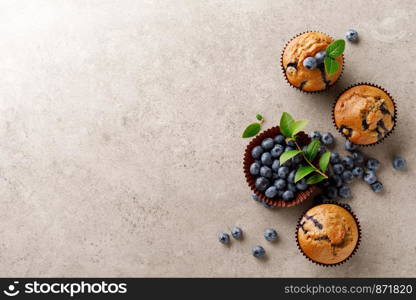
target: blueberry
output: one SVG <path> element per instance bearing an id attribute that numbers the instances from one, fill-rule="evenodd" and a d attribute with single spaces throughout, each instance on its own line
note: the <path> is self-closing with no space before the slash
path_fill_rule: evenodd
<path id="1" fill-rule="evenodd" d="M 331 164 L 335 164 L 340 162 L 340 156 L 338 152 L 331 152 L 330 157 L 330 162 Z"/>
<path id="2" fill-rule="evenodd" d="M 392 165 L 393 163 L 393 168 L 397 170 L 402 170 L 406 168 L 406 160 L 401 157 L 395 157 L 393 160 Z"/>
<path id="3" fill-rule="evenodd" d="M 292 147 L 296 147 L 296 145 L 294 141 L 293 140 L 289 140 L 287 143 L 287 146 Z"/>
<path id="4" fill-rule="evenodd" d="M 280 178 L 286 178 L 289 173 L 289 168 L 284 166 L 281 166 L 278 170 L 278 174 Z"/>
<path id="5" fill-rule="evenodd" d="M 330 179 L 331 185 L 338 187 L 340 187 L 343 183 L 342 177 L 340 175 L 334 174 Z"/>
<path id="6" fill-rule="evenodd" d="M 280 178 L 281 177 L 279 177 L 277 172 L 273 172 L 272 177 L 273 180 L 276 180 Z"/>
<path id="7" fill-rule="evenodd" d="M 306 180 L 304 179 L 302 179 L 296 183 L 296 188 L 301 191 L 303 191 L 307 189 L 308 188 L 308 184 L 306 184 Z"/>
<path id="8" fill-rule="evenodd" d="M 277 238 L 277 234 L 276 230 L 269 228 L 270 229 L 266 229 L 264 233 L 264 237 L 267 241 L 271 242 L 276 240 Z"/>
<path id="9" fill-rule="evenodd" d="M 354 167 L 354 169 L 352 171 L 353 176 L 358 178 L 362 178 L 362 177 L 364 173 L 364 171 L 362 167 Z"/>
<path id="10" fill-rule="evenodd" d="M 377 181 L 372 184 L 371 185 L 371 189 L 375 192 L 377 193 L 382 192 L 383 188 L 383 186 L 381 182 Z"/>
<path id="11" fill-rule="evenodd" d="M 303 60 L 303 66 L 308 69 L 311 70 L 316 69 L 317 65 L 317 62 L 315 58 L 313 57 L 308 57 Z"/>
<path id="12" fill-rule="evenodd" d="M 341 160 L 342 163 L 346 169 L 352 169 L 354 166 L 354 162 L 352 157 L 348 155 L 346 156 L 344 156 Z"/>
<path id="13" fill-rule="evenodd" d="M 320 140 L 321 138 L 321 133 L 318 131 L 313 131 L 309 133 L 309 137 L 313 140 Z"/>
<path id="14" fill-rule="evenodd" d="M 322 143 L 325 145 L 330 145 L 334 143 L 334 138 L 332 134 L 328 132 L 327 133 L 323 133 L 321 139 Z"/>
<path id="15" fill-rule="evenodd" d="M 351 183 L 353 179 L 353 175 L 351 171 L 347 170 L 345 170 L 342 174 L 341 176 L 344 183 L 347 184 Z"/>
<path id="16" fill-rule="evenodd" d="M 234 239 L 239 239 L 241 238 L 243 233 L 242 229 L 238 227 L 234 227 L 231 231 L 231 233 Z"/>
<path id="17" fill-rule="evenodd" d="M 260 169 L 260 176 L 268 178 L 272 178 L 272 169 L 266 166 L 262 166 Z"/>
<path id="18" fill-rule="evenodd" d="M 375 172 L 371 170 L 367 170 L 364 174 L 363 179 L 367 184 L 372 184 L 377 181 L 377 177 Z"/>
<path id="19" fill-rule="evenodd" d="M 250 174 L 253 175 L 258 175 L 260 171 L 260 164 L 259 164 L 256 162 L 255 162 L 251 164 L 250 167 Z"/>
<path id="20" fill-rule="evenodd" d="M 219 243 L 220 242 L 223 244 L 228 244 L 230 242 L 230 238 L 228 234 L 226 233 L 219 233 L 218 236 Z"/>
<path id="21" fill-rule="evenodd" d="M 295 150 L 295 148 L 290 146 L 286 146 L 284 151 L 286 152 L 290 151 Z"/>
<path id="22" fill-rule="evenodd" d="M 295 156 L 292 159 L 292 163 L 296 165 L 298 165 L 303 162 L 303 158 L 302 154 L 299 154 Z"/>
<path id="23" fill-rule="evenodd" d="M 274 141 L 275 143 L 284 145 L 285 143 L 285 137 L 282 135 L 277 135 L 274 139 Z"/>
<path id="24" fill-rule="evenodd" d="M 338 194 L 337 188 L 333 186 L 330 186 L 325 189 L 325 194 L 329 199 L 333 199 L 337 197 L 337 192 Z"/>
<path id="25" fill-rule="evenodd" d="M 364 156 L 362 152 L 358 150 L 357 150 L 353 152 L 352 153 L 352 157 L 355 164 L 360 164 L 364 162 Z"/>
<path id="26" fill-rule="evenodd" d="M 358 40 L 358 32 L 356 30 L 352 29 L 351 29 L 347 31 L 345 36 L 348 41 L 353 42 Z"/>
<path id="27" fill-rule="evenodd" d="M 265 196 L 269 198 L 272 198 L 276 196 L 278 192 L 278 190 L 276 186 L 270 186 L 265 192 Z"/>
<path id="28" fill-rule="evenodd" d="M 285 147 L 279 144 L 276 144 L 270 152 L 271 154 L 274 158 L 278 158 L 284 151 Z"/>
<path id="29" fill-rule="evenodd" d="M 292 166 L 292 162 L 290 159 L 288 160 L 284 163 L 281 165 L 286 167 L 289 168 Z"/>
<path id="30" fill-rule="evenodd" d="M 275 206 L 270 205 L 265 202 L 262 202 L 263 207 L 270 209 L 273 209 L 274 207 Z"/>
<path id="31" fill-rule="evenodd" d="M 256 188 L 260 191 L 264 191 L 269 187 L 270 183 L 268 179 L 264 177 L 260 177 L 256 179 L 255 184 Z"/>
<path id="32" fill-rule="evenodd" d="M 261 202 L 260 198 L 255 194 L 252 194 L 252 199 L 256 201 L 257 202 Z"/>
<path id="33" fill-rule="evenodd" d="M 294 183 L 288 183 L 287 188 L 288 186 L 288 190 L 292 191 L 294 193 L 298 192 L 297 191 L 296 184 Z"/>
<path id="34" fill-rule="evenodd" d="M 316 52 L 315 57 L 316 61 L 318 65 L 323 63 L 324 61 L 324 59 L 327 55 L 326 51 L 321 51 L 317 53 Z"/>
<path id="35" fill-rule="evenodd" d="M 253 148 L 251 153 L 253 158 L 255 159 L 259 159 L 263 153 L 264 151 L 264 150 L 261 146 L 257 146 Z"/>
<path id="36" fill-rule="evenodd" d="M 282 197 L 284 201 L 289 201 L 294 198 L 294 193 L 292 191 L 288 190 L 287 190 L 283 193 Z"/>
<path id="37" fill-rule="evenodd" d="M 262 148 L 266 149 L 264 150 L 269 150 L 273 148 L 274 144 L 274 140 L 271 138 L 267 138 L 263 140 L 261 144 Z"/>
<path id="38" fill-rule="evenodd" d="M 344 146 L 345 150 L 350 151 L 350 152 L 355 150 L 357 149 L 357 145 L 356 145 L 350 141 L 348 140 L 346 140 Z"/>
<path id="39" fill-rule="evenodd" d="M 272 165 L 272 157 L 270 153 L 268 152 L 266 152 L 261 155 L 261 161 L 263 165 L 270 166 Z"/>
<path id="40" fill-rule="evenodd" d="M 334 173 L 339 175 L 343 173 L 342 172 L 344 171 L 344 166 L 341 164 L 335 164 L 334 163 L 333 168 Z"/>
<path id="41" fill-rule="evenodd" d="M 378 170 L 380 166 L 380 162 L 376 159 L 372 158 L 369 158 L 367 161 L 367 168 L 371 170 L 376 171 Z"/>
<path id="42" fill-rule="evenodd" d="M 319 155 L 323 155 L 326 151 L 327 153 L 327 150 L 325 146 L 321 145 L 319 151 Z"/>
<path id="43" fill-rule="evenodd" d="M 297 170 L 292 170 L 289 174 L 287 178 L 287 181 L 291 183 L 294 183 L 294 180 L 296 173 Z"/>
<path id="44" fill-rule="evenodd" d="M 340 197 L 346 199 L 344 198 L 349 198 L 351 195 L 351 189 L 349 187 L 344 185 L 345 186 L 343 186 L 338 189 L 338 193 Z"/>
<path id="45" fill-rule="evenodd" d="M 286 186 L 286 181 L 283 179 L 277 179 L 274 183 L 274 187 L 275 185 L 277 189 L 280 190 L 284 189 Z"/>
<path id="46" fill-rule="evenodd" d="M 255 246 L 252 250 L 252 255 L 257 258 L 261 258 L 265 256 L 266 253 L 264 248 L 263 247 L 258 245 L 259 246 Z"/>
<path id="47" fill-rule="evenodd" d="M 276 160 L 274 160 L 271 167 L 273 171 L 277 172 L 280 166 L 280 162 L 277 158 Z"/>

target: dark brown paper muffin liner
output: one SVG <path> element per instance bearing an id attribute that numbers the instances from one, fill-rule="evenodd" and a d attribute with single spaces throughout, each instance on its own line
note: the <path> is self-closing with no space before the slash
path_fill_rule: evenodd
<path id="1" fill-rule="evenodd" d="M 279 126 L 276 126 L 264 131 L 251 140 L 251 141 L 247 146 L 244 154 L 243 165 L 244 174 L 247 182 L 249 186 L 255 195 L 257 195 L 262 202 L 274 207 L 289 207 L 297 205 L 305 201 L 313 196 L 319 192 L 319 188 L 315 185 L 310 185 L 307 190 L 303 191 L 299 191 L 295 194 L 295 198 L 290 201 L 285 201 L 277 196 L 271 199 L 267 198 L 264 193 L 256 189 L 255 184 L 255 179 L 249 172 L 250 165 L 254 162 L 254 160 L 251 155 L 252 149 L 256 146 L 260 145 L 262 140 L 266 138 L 274 138 L 276 135 L 281 134 Z M 299 144 L 303 146 L 308 144 L 310 141 L 310 139 L 306 133 L 302 131 L 297 134 L 297 140 Z"/>
<path id="2" fill-rule="evenodd" d="M 331 36 L 323 32 L 319 31 L 308 30 L 303 32 L 299 33 L 291 38 L 285 45 L 281 53 L 280 62 L 282 72 L 286 81 L 291 87 L 296 89 L 304 93 L 309 94 L 318 94 L 328 90 L 330 88 L 335 85 L 338 80 L 342 77 L 344 69 L 345 62 L 345 58 L 344 54 L 342 54 L 343 60 L 341 73 L 340 75 L 335 82 L 331 85 L 322 90 L 314 91 L 306 91 L 301 88 L 294 85 L 288 80 L 283 63 L 283 58 L 284 52 L 289 43 L 294 39 L 299 36 L 306 33 L 313 32 L 317 32 L 329 36 L 333 39 Z"/>
<path id="3" fill-rule="evenodd" d="M 361 147 L 367 147 L 376 145 L 382 142 L 386 138 L 391 135 L 395 128 L 397 123 L 397 109 L 396 104 L 394 99 L 387 90 L 386 90 L 382 87 L 376 84 L 365 82 L 361 82 L 349 86 L 349 87 L 343 90 L 338 96 L 334 102 L 332 108 L 332 113 L 331 111 L 333 125 L 337 130 L 343 136 L 348 140 L 350 140 L 348 138 L 336 124 L 335 117 L 335 107 L 338 100 L 341 96 L 343 93 L 352 88 L 357 86 L 366 85 L 378 88 L 385 92 L 390 98 L 392 100 L 394 108 L 394 118 L 393 116 L 394 123 L 392 129 L 379 140 L 373 143 L 369 144 L 354 144 Z"/>
<path id="4" fill-rule="evenodd" d="M 340 265 L 348 261 L 357 251 L 360 245 L 361 241 L 361 227 L 358 219 L 354 213 L 352 211 L 349 205 L 347 204 L 340 203 L 333 201 L 325 201 L 325 202 L 321 204 L 334 204 L 339 206 L 345 209 L 350 212 L 356 222 L 358 230 L 358 236 L 357 243 L 355 247 L 349 256 L 342 261 L 332 264 L 327 264 L 316 261 L 311 258 L 305 254 L 300 246 L 298 239 L 298 232 L 301 225 L 301 221 L 304 216 L 311 208 L 305 210 L 298 220 L 297 227 L 296 225 L 295 239 L 299 250 L 303 255 L 306 258 L 310 261 L 318 265 L 326 267 L 332 267 Z"/>

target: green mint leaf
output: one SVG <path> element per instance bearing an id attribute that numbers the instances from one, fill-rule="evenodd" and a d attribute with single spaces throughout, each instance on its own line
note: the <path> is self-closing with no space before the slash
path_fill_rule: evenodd
<path id="1" fill-rule="evenodd" d="M 310 185 L 318 183 L 325 179 L 325 177 L 324 176 L 320 174 L 315 174 L 317 175 L 314 175 L 308 178 L 306 181 L 307 184 Z"/>
<path id="2" fill-rule="evenodd" d="M 253 123 L 249 125 L 248 125 L 246 129 L 244 131 L 242 136 L 243 138 L 247 138 L 252 137 L 258 134 L 261 128 L 261 125 L 258 123 Z"/>
<path id="3" fill-rule="evenodd" d="M 293 122 L 291 126 L 291 130 L 292 136 L 296 135 L 296 134 L 304 129 L 308 123 L 308 121 L 306 120 L 301 120 Z"/>
<path id="4" fill-rule="evenodd" d="M 281 117 L 280 122 L 280 130 L 283 135 L 287 137 L 292 137 L 291 127 L 294 122 L 294 120 L 290 114 L 286 112 L 284 112 Z"/>
<path id="5" fill-rule="evenodd" d="M 309 161 L 311 162 L 314 160 L 320 149 L 321 144 L 319 140 L 313 140 L 307 147 L 305 154 Z"/>
<path id="6" fill-rule="evenodd" d="M 342 39 L 335 41 L 329 45 L 328 46 L 326 49 L 326 51 L 329 57 L 334 59 L 340 56 L 344 52 L 345 48 L 345 41 Z"/>
<path id="7" fill-rule="evenodd" d="M 324 58 L 324 62 L 325 70 L 328 75 L 331 75 L 337 72 L 339 68 L 339 63 L 335 60 L 334 59 L 327 56 L 327 57 Z"/>
<path id="8" fill-rule="evenodd" d="M 258 121 L 262 121 L 263 120 L 263 116 L 259 114 L 258 115 L 257 113 L 256 118 Z"/>
<path id="9" fill-rule="evenodd" d="M 299 168 L 298 168 L 297 172 L 296 170 L 295 178 L 294 182 L 296 183 L 297 182 L 303 178 L 316 170 L 316 169 L 310 166 L 303 166 Z"/>
<path id="10" fill-rule="evenodd" d="M 285 152 L 282 154 L 281 153 L 280 160 L 280 165 L 284 164 L 286 161 L 293 157 L 302 152 L 303 151 L 297 150 L 292 150 Z"/>
<path id="11" fill-rule="evenodd" d="M 330 159 L 330 152 L 326 152 L 320 157 L 319 164 L 320 169 L 324 172 L 326 172 Z"/>

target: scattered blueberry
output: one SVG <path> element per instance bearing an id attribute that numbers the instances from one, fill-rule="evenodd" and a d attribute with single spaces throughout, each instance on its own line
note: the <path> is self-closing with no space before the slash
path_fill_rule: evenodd
<path id="1" fill-rule="evenodd" d="M 273 171 L 277 172 L 280 166 L 280 163 L 279 159 L 275 159 L 273 162 L 271 167 Z"/>
<path id="2" fill-rule="evenodd" d="M 276 230 L 269 228 L 270 229 L 266 229 L 266 231 L 264 233 L 264 237 L 267 241 L 271 242 L 276 240 L 277 238 L 277 234 Z"/>
<path id="3" fill-rule="evenodd" d="M 363 179 L 367 184 L 372 184 L 377 181 L 377 177 L 375 172 L 371 170 L 367 170 L 364 174 Z"/>
<path id="4" fill-rule="evenodd" d="M 277 187 L 273 185 L 268 188 L 267 189 L 265 192 L 265 196 L 269 198 L 272 198 L 276 196 L 278 192 L 278 191 Z"/>
<path id="5" fill-rule="evenodd" d="M 274 141 L 275 143 L 284 145 L 285 143 L 285 137 L 282 135 L 277 135 L 274 139 Z"/>
<path id="6" fill-rule="evenodd" d="M 358 178 L 362 178 L 362 177 L 364 173 L 364 172 L 363 168 L 358 166 L 359 167 L 354 167 L 354 169 L 352 171 L 353 176 Z"/>
<path id="7" fill-rule="evenodd" d="M 294 193 L 292 191 L 288 190 L 287 190 L 283 193 L 282 197 L 284 201 L 289 201 L 294 198 Z"/>
<path id="8" fill-rule="evenodd" d="M 273 157 L 276 158 L 280 156 L 284 151 L 285 147 L 279 144 L 276 144 L 270 152 Z"/>
<path id="9" fill-rule="evenodd" d="M 251 154 L 254 159 L 259 159 L 263 153 L 264 151 L 264 149 L 260 146 L 255 146 L 252 150 Z"/>
<path id="10" fill-rule="evenodd" d="M 308 57 L 304 59 L 303 63 L 304 67 L 305 67 L 310 70 L 316 69 L 317 65 L 317 62 L 315 58 L 313 57 Z"/>
<path id="11" fill-rule="evenodd" d="M 281 190 L 285 188 L 286 186 L 286 181 L 283 179 L 278 179 L 274 182 L 274 186 L 279 190 Z"/>
<path id="12" fill-rule="evenodd" d="M 309 133 L 309 137 L 313 140 L 319 140 L 321 139 L 321 135 L 319 131 L 313 131 Z"/>
<path id="13" fill-rule="evenodd" d="M 324 61 L 324 59 L 327 55 L 326 51 L 321 51 L 317 53 L 316 52 L 315 57 L 316 61 L 318 65 L 323 63 Z"/>
<path id="14" fill-rule="evenodd" d="M 256 188 L 260 191 L 265 191 L 268 187 L 270 184 L 269 180 L 268 179 L 263 177 L 260 177 L 256 179 L 255 184 Z"/>
<path id="15" fill-rule="evenodd" d="M 272 138 L 267 138 L 262 141 L 261 145 L 265 150 L 269 150 L 273 148 L 274 144 L 274 142 Z"/>
<path id="16" fill-rule="evenodd" d="M 266 166 L 262 166 L 260 169 L 260 176 L 268 178 L 272 178 L 272 169 Z"/>
<path id="17" fill-rule="evenodd" d="M 251 175 L 258 175 L 260 171 L 260 164 L 259 164 L 256 162 L 255 162 L 250 165 L 250 169 L 249 171 Z"/>
<path id="18" fill-rule="evenodd" d="M 357 150 L 353 152 L 352 153 L 352 157 L 355 164 L 360 164 L 364 162 L 364 156 L 362 152 L 358 150 Z"/>
<path id="19" fill-rule="evenodd" d="M 289 168 L 284 166 L 281 166 L 278 170 L 278 174 L 280 178 L 286 178 L 289 173 Z"/>
<path id="20" fill-rule="evenodd" d="M 338 193 L 340 197 L 346 199 L 344 198 L 349 198 L 351 195 L 351 189 L 349 187 L 344 185 L 345 186 L 343 186 L 338 189 Z"/>
<path id="21" fill-rule="evenodd" d="M 337 187 L 340 187 L 343 183 L 342 177 L 339 175 L 335 174 L 331 176 L 330 180 L 332 184 L 333 185 Z"/>
<path id="22" fill-rule="evenodd" d="M 375 192 L 377 193 L 382 192 L 383 188 L 383 186 L 381 182 L 377 181 L 372 184 L 371 185 L 371 189 Z"/>
<path id="23" fill-rule="evenodd" d="M 333 144 L 334 140 L 334 138 L 332 134 L 328 132 L 327 133 L 323 133 L 321 139 L 321 140 L 324 145 L 329 145 Z"/>
<path id="24" fill-rule="evenodd" d="M 350 151 L 350 152 L 355 150 L 357 149 L 357 145 L 356 145 L 350 141 L 348 140 L 346 140 L 344 146 L 345 150 Z"/>
<path id="25" fill-rule="evenodd" d="M 376 159 L 372 158 L 369 158 L 367 161 L 367 168 L 371 170 L 376 171 L 378 170 L 380 166 L 380 162 Z"/>
<path id="26" fill-rule="evenodd" d="M 397 170 L 402 170 L 406 168 L 406 160 L 401 157 L 395 157 L 393 160 L 392 165 L 393 163 L 393 168 Z"/>
<path id="27" fill-rule="evenodd" d="M 238 227 L 234 227 L 231 231 L 231 233 L 234 239 L 239 239 L 241 238 L 243 233 L 242 229 Z"/>
<path id="28" fill-rule="evenodd" d="M 296 183 L 296 188 L 301 191 L 303 191 L 307 189 L 308 188 L 308 184 L 306 184 L 306 180 L 304 179 L 302 179 Z"/>
<path id="29" fill-rule="evenodd" d="M 333 199 L 337 197 L 337 192 L 338 194 L 337 188 L 333 186 L 330 186 L 325 189 L 325 194 L 329 199 Z"/>
<path id="30" fill-rule="evenodd" d="M 287 178 L 287 181 L 291 183 L 294 183 L 294 180 L 297 170 L 292 170 L 289 174 Z"/>
<path id="31" fill-rule="evenodd" d="M 358 40 L 358 32 L 356 30 L 352 29 L 351 29 L 347 31 L 345 36 L 348 41 L 353 42 Z"/>
<path id="32" fill-rule="evenodd" d="M 255 246 L 252 250 L 252 255 L 257 258 L 261 258 L 265 256 L 266 253 L 264 248 L 263 247 L 258 245 L 259 246 Z"/>
<path id="33" fill-rule="evenodd" d="M 344 156 L 341 160 L 342 163 L 346 169 L 352 169 L 354 166 L 354 162 L 352 157 L 348 155 L 346 156 Z"/>
<path id="34" fill-rule="evenodd" d="M 334 173 L 339 175 L 342 174 L 343 170 L 344 172 L 344 168 L 343 164 L 335 164 L 334 163 L 333 168 Z"/>
<path id="35" fill-rule="evenodd" d="M 230 238 L 228 234 L 226 233 L 219 233 L 218 238 L 220 243 L 221 242 L 223 244 L 228 244 L 230 242 Z"/>
<path id="36" fill-rule="evenodd" d="M 270 153 L 268 152 L 266 152 L 261 155 L 261 161 L 263 165 L 270 166 L 272 165 L 272 157 Z"/>
<path id="37" fill-rule="evenodd" d="M 340 156 L 338 152 L 331 152 L 330 157 L 330 162 L 331 164 L 335 164 L 340 162 Z"/>
<path id="38" fill-rule="evenodd" d="M 341 176 L 344 183 L 348 184 L 352 182 L 354 176 L 353 175 L 351 171 L 347 170 L 345 170 L 342 174 Z"/>

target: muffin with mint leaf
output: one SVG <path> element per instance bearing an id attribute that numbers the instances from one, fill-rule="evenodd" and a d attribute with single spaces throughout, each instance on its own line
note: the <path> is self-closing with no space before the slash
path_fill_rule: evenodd
<path id="1" fill-rule="evenodd" d="M 342 73 L 343 67 L 343 52 L 345 48 L 345 40 L 335 40 L 330 36 L 320 32 L 306 32 L 296 36 L 289 41 L 282 52 L 281 61 L 281 65 L 283 73 L 288 83 L 292 86 L 304 92 L 311 92 L 309 93 L 324 91 L 334 84 L 338 80 Z"/>

